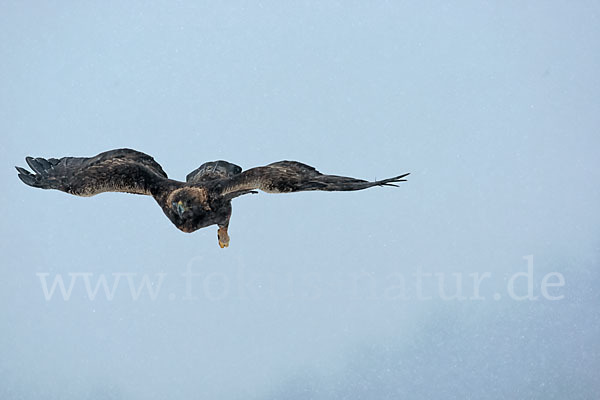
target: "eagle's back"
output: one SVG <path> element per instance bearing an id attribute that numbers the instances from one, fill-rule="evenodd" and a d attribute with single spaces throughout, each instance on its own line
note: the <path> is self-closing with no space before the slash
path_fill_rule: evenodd
<path id="1" fill-rule="evenodd" d="M 218 179 L 224 179 L 229 178 L 242 172 L 242 168 L 232 163 L 222 160 L 206 162 L 186 176 L 186 182 L 191 183 L 200 183 Z"/>

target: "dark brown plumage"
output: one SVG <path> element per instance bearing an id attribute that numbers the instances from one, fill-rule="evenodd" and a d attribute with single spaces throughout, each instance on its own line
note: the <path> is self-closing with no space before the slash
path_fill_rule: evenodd
<path id="1" fill-rule="evenodd" d="M 218 235 L 220 247 L 228 247 L 229 241 L 227 230 L 231 212 L 231 199 L 249 193 L 256 193 L 256 189 L 271 193 L 284 193 L 313 190 L 330 191 L 347 191 L 360 190 L 375 186 L 392 186 L 404 180 L 408 173 L 392 178 L 372 182 L 348 177 L 321 174 L 313 167 L 294 161 L 282 161 L 244 171 L 237 165 L 224 161 L 216 161 L 204 163 L 186 177 L 186 182 L 169 179 L 159 164 L 149 155 L 130 149 L 119 149 L 105 152 L 91 158 L 65 157 L 60 159 L 26 158 L 27 163 L 34 173 L 20 167 L 16 167 L 20 179 L 27 185 L 45 189 L 54 189 L 80 196 L 91 196 L 104 192 L 121 192 L 150 195 L 155 199 L 169 219 L 182 231 L 189 232 L 215 224 L 219 226 Z"/>

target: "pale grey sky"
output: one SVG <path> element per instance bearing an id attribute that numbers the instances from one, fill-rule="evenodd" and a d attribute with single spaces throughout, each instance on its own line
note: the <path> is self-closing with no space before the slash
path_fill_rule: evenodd
<path id="1" fill-rule="evenodd" d="M 6 1 L 0 2 L 0 120 L 4 219 L 1 226 L 0 343 L 0 397 L 10 399 L 341 399 L 518 398 L 593 399 L 600 390 L 599 234 L 600 6 L 595 2 L 256 2 L 38 2 Z M 411 172 L 410 180 L 399 188 L 376 188 L 361 192 L 247 196 L 234 200 L 229 249 L 218 248 L 215 226 L 187 235 L 175 229 L 151 198 L 111 193 L 85 199 L 27 187 L 18 180 L 14 165 L 25 166 L 24 156 L 89 156 L 120 146 L 151 153 L 170 176 L 178 180 L 207 160 L 225 159 L 247 168 L 284 159 L 300 160 L 328 173 L 371 179 Z M 471 274 L 491 274 L 480 286 L 482 300 L 443 300 L 435 279 L 444 276 L 446 293 L 455 292 L 455 276 L 461 276 L 465 297 L 474 297 Z M 510 276 L 526 271 L 532 254 L 534 301 L 508 298 Z M 58 276 L 76 282 L 68 301 L 57 292 L 46 302 L 41 277 L 50 283 Z M 548 289 L 564 299 L 552 301 L 542 297 L 541 282 L 552 271 L 562 274 L 565 286 Z M 94 284 L 103 275 L 111 285 L 120 276 L 112 301 L 101 290 L 90 300 L 84 279 Z M 154 301 L 144 289 L 135 301 L 127 284 L 141 282 L 146 273 L 157 295 Z M 526 277 L 513 281 L 520 296 L 527 292 Z M 424 279 L 420 299 L 416 275 L 441 273 Z"/>

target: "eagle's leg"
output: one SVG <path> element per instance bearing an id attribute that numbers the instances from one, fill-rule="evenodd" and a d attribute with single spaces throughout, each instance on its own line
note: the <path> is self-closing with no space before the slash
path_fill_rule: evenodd
<path id="1" fill-rule="evenodd" d="M 228 225 L 219 225 L 219 230 L 218 228 L 217 234 L 219 245 L 222 249 L 229 246 L 230 238 L 228 234 Z"/>

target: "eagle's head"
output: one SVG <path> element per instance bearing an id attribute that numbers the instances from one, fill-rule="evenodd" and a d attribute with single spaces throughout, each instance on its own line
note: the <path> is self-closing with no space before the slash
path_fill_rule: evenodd
<path id="1" fill-rule="evenodd" d="M 209 204 L 205 188 L 184 187 L 173 191 L 167 198 L 163 207 L 164 212 L 177 228 L 185 232 L 192 232 L 204 227 L 214 224 L 214 213 Z"/>

